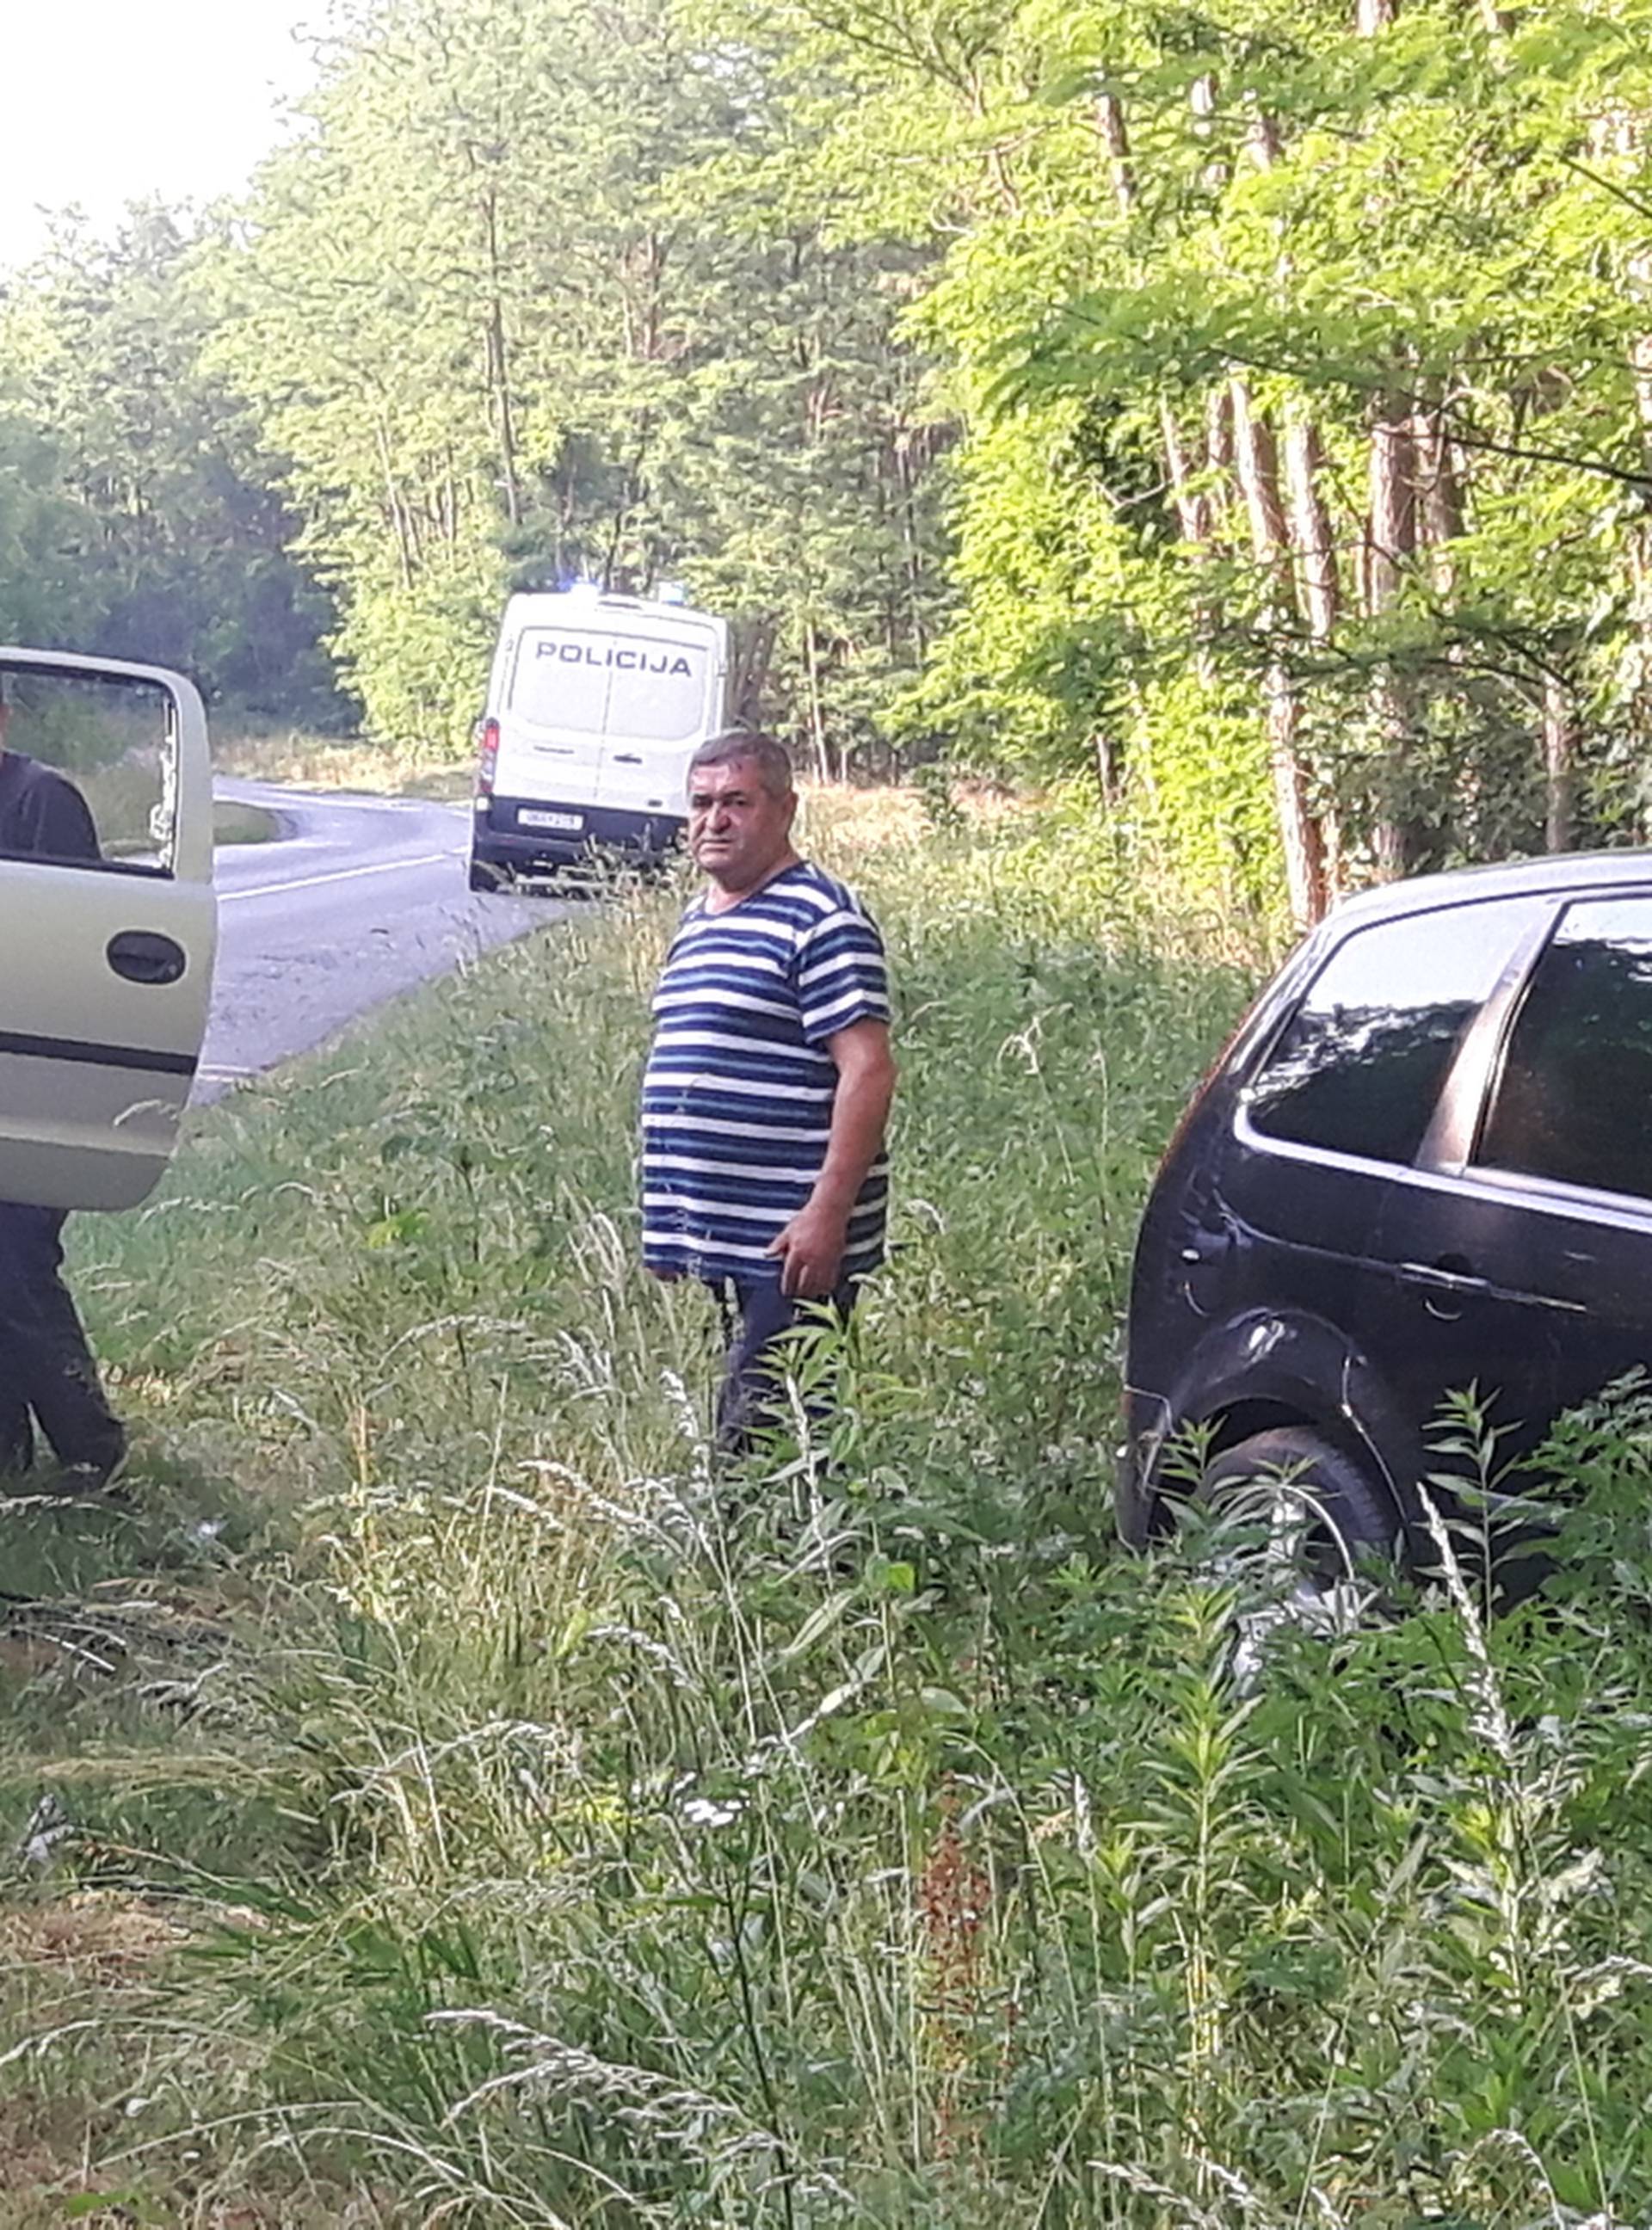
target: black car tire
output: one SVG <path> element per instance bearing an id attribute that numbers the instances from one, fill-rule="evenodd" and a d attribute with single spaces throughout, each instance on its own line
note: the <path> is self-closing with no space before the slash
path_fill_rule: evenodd
<path id="1" fill-rule="evenodd" d="M 1391 1556 L 1400 1544 L 1403 1527 L 1388 1494 L 1359 1464 L 1307 1428 L 1280 1427 L 1262 1431 L 1214 1456 L 1204 1468 L 1197 1499 L 1213 1511 L 1235 1502 L 1239 1492 L 1256 1480 L 1288 1479 L 1311 1520 L 1310 1552 L 1326 1580 L 1348 1576 L 1362 1556 Z"/>
<path id="2" fill-rule="evenodd" d="M 473 858 L 469 865 L 468 882 L 471 892 L 497 893 L 507 888 L 510 880 L 507 872 Z"/>

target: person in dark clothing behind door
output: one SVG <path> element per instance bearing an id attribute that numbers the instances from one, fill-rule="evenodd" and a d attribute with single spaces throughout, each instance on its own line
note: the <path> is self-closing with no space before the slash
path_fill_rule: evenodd
<path id="1" fill-rule="evenodd" d="M 653 1002 L 656 1030 L 642 1092 L 644 1266 L 661 1279 L 697 1278 L 723 1297 L 731 1343 L 717 1413 L 717 1440 L 726 1453 L 743 1452 L 776 1393 L 777 1346 L 809 1300 L 830 1300 L 846 1315 L 861 1279 L 882 1259 L 887 1190 L 885 1134 L 895 1080 L 886 961 L 879 931 L 852 891 L 797 854 L 790 837 L 797 802 L 784 749 L 767 736 L 741 732 L 710 739 L 695 754 L 688 773 L 688 847 L 711 887 L 687 908 L 668 951 Z"/>
<path id="2" fill-rule="evenodd" d="M 61 1277 L 63 1211 L 0 1201 L 0 1475 L 27 1472 L 35 1458 L 35 1425 L 38 1424 L 62 1466 L 61 1485 L 71 1489 L 100 1489 L 113 1477 L 126 1454 L 126 1432 L 106 1400 L 74 1303 Z M 70 867 L 99 862 L 101 854 L 93 816 L 78 789 L 66 777 L 6 745 L 10 709 L 7 676 L 0 675 L 0 855 L 31 857 Z"/>

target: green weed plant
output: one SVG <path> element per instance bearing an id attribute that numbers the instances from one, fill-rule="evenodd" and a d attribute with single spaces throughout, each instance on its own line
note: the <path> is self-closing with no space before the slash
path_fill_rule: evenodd
<path id="1" fill-rule="evenodd" d="M 134 1217 L 80 1223 L 79 1285 L 139 1433 L 137 1514 L 6 1505 L 10 1576 L 0 1801 L 8 1974 L 0 1987 L 0 2223 L 602 2226 L 1223 2230 L 1641 2222 L 1651 2207 L 1649 1953 L 1648 1399 L 1631 1391 L 1563 1434 L 1555 1460 L 1577 1503 L 1565 1579 L 1494 1618 L 1442 1527 L 1442 1579 L 1336 1641 L 1278 1632 L 1256 1682 L 1232 1679 L 1243 1584 L 1171 1547 L 1144 1561 L 1117 1549 L 1108 1510 L 1130 1241 L 1152 1167 L 1192 1086 L 1245 1001 L 1257 957 L 1234 927 L 1131 897 L 1103 841 L 1055 821 L 1042 833 L 948 831 L 848 861 L 886 925 L 900 988 L 900 1104 L 894 1254 L 848 1337 L 817 1327 L 798 1340 L 787 1418 L 761 1460 L 722 1475 L 707 1444 L 713 1311 L 636 1269 L 633 1107 L 671 893 L 617 891 L 203 1117 L 161 1197 Z M 808 1420 L 828 1381 L 838 1408 L 824 1436 Z"/>

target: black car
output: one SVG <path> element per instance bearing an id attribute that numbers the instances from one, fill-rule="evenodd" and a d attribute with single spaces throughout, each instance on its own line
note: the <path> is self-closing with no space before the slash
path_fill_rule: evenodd
<path id="1" fill-rule="evenodd" d="M 1426 1539 L 1417 1481 L 1435 1467 L 1425 1438 L 1448 1391 L 1476 1386 L 1513 1460 L 1536 1445 L 1558 1414 L 1652 1357 L 1652 856 L 1622 853 L 1559 858 L 1420 879 L 1354 898 L 1311 935 L 1256 1003 L 1183 1121 L 1158 1176 L 1138 1241 L 1128 1329 L 1127 1428 L 1119 1497 L 1125 1535 L 1145 1543 L 1189 1489 L 1215 1501 L 1263 1474 L 1294 1478 L 1315 1525 L 1350 1545 L 1421 1550 Z"/>

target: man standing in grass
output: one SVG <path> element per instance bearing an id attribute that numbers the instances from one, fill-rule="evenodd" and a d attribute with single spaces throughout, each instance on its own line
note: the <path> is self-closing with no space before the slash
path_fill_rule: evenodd
<path id="1" fill-rule="evenodd" d="M 100 1489 L 111 1480 L 126 1454 L 126 1432 L 106 1402 L 74 1300 L 61 1277 L 63 1212 L 29 1204 L 0 1201 L 0 1475 L 23 1473 L 33 1466 L 35 1425 L 38 1422 L 62 1465 L 61 1484 L 70 1490 Z M 42 859 L 70 869 L 99 864 L 100 852 L 93 816 L 78 789 L 66 777 L 5 746 L 9 721 L 8 682 L 0 675 L 0 854 Z"/>
<path id="2" fill-rule="evenodd" d="M 710 887 L 687 908 L 669 949 L 653 1002 L 656 1031 L 642 1092 L 644 1265 L 661 1279 L 695 1278 L 720 1293 L 731 1337 L 717 1414 L 718 1444 L 728 1453 L 745 1449 L 776 1389 L 777 1345 L 807 1302 L 830 1302 L 846 1316 L 861 1280 L 882 1258 L 888 1188 L 884 1140 L 896 1074 L 890 1048 L 887 973 L 879 931 L 850 890 L 797 855 L 791 839 L 797 800 L 785 751 L 766 735 L 736 731 L 701 744 L 688 770 L 688 845 Z"/>

